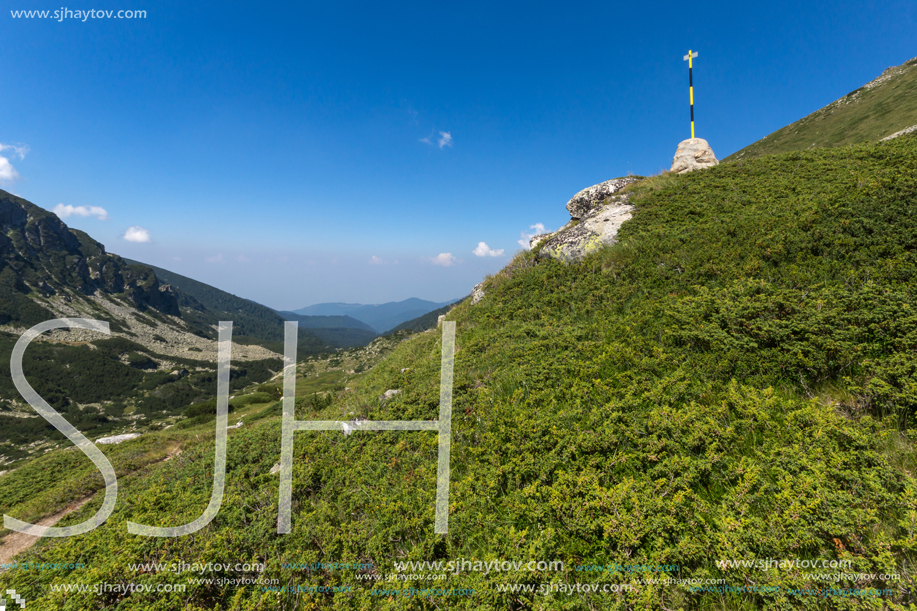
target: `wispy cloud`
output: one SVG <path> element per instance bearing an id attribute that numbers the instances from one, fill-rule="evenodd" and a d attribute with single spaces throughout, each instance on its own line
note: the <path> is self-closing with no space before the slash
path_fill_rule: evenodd
<path id="1" fill-rule="evenodd" d="M 434 265 L 438 265 L 442 266 L 447 267 L 451 266 L 458 262 L 457 258 L 450 253 L 441 253 L 435 257 L 426 257 L 424 258 Z"/>
<path id="2" fill-rule="evenodd" d="M 244 255 L 240 254 L 236 256 L 236 261 L 242 263 L 246 263 L 250 262 L 250 259 Z"/>
<path id="3" fill-rule="evenodd" d="M 453 147 L 453 138 L 450 132 L 439 131 L 440 137 L 434 144 L 434 134 L 435 130 L 432 130 L 429 136 L 420 139 L 419 141 L 434 146 L 438 146 L 441 150 L 445 147 Z"/>
<path id="4" fill-rule="evenodd" d="M 205 258 L 205 261 L 209 263 L 220 263 L 224 262 L 224 258 L 222 253 L 213 256 Z"/>
<path id="5" fill-rule="evenodd" d="M 532 237 L 541 234 L 548 233 L 545 227 L 542 223 L 535 223 L 537 224 L 531 225 L 529 229 L 535 231 L 528 231 L 524 230 L 520 232 L 520 239 L 516 242 L 519 244 L 526 250 L 530 250 L 529 242 Z"/>
<path id="6" fill-rule="evenodd" d="M 86 217 L 93 216 L 101 220 L 108 220 L 108 213 L 104 208 L 96 206 L 80 206 L 64 205 L 60 203 L 53 208 L 53 212 L 63 220 L 73 215 Z"/>
<path id="7" fill-rule="evenodd" d="M 128 228 L 122 238 L 130 242 L 141 243 L 147 243 L 151 242 L 151 236 L 149 230 L 146 229 L 140 226 L 133 226 Z"/>
<path id="8" fill-rule="evenodd" d="M 369 264 L 372 265 L 385 265 L 389 263 L 389 261 L 383 259 L 375 255 L 373 255 L 369 260 Z"/>
<path id="9" fill-rule="evenodd" d="M 494 257 L 502 255 L 504 253 L 504 249 L 493 249 L 489 247 L 486 243 L 482 241 L 478 245 L 472 252 L 479 257 L 488 257 L 486 256 Z"/>
<path id="10" fill-rule="evenodd" d="M 26 145 L 11 145 L 0 143 L 0 152 L 7 150 L 12 150 L 20 159 L 24 159 L 25 155 L 29 152 L 30 148 Z"/>

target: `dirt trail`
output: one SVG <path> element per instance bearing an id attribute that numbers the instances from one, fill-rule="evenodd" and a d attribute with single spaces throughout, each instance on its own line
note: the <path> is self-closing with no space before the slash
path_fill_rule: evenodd
<path id="1" fill-rule="evenodd" d="M 13 558 L 20 553 L 32 547 L 40 537 L 32 536 L 17 532 L 14 532 L 0 539 L 0 573 L 6 570 L 2 565 L 10 563 Z M 53 526 L 67 515 L 81 508 L 92 499 L 92 495 L 84 498 L 70 504 L 62 510 L 37 522 L 38 525 L 45 526 Z"/>
<path id="2" fill-rule="evenodd" d="M 0 539 L 0 574 L 6 570 L 3 565 L 10 563 L 14 557 L 32 547 L 41 537 L 32 536 L 17 532 L 13 532 Z M 92 499 L 94 495 L 90 495 L 82 499 L 73 502 L 60 511 L 37 522 L 41 526 L 53 526 L 67 515 L 81 508 Z M 162 459 L 145 466 L 147 467 L 168 461 L 182 452 L 178 443 L 169 448 L 168 454 Z"/>

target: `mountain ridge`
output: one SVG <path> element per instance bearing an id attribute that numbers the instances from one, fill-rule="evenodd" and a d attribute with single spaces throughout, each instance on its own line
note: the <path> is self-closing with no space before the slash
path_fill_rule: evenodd
<path id="1" fill-rule="evenodd" d="M 292 311 L 292 313 L 303 315 L 348 315 L 368 325 L 374 330 L 381 334 L 389 332 L 400 324 L 422 316 L 432 311 L 457 302 L 459 299 L 438 303 L 412 297 L 401 301 L 370 305 L 333 302 L 316 304 Z"/>
<path id="2" fill-rule="evenodd" d="M 898 65 L 890 67 L 873 80 L 833 102 L 741 149 L 725 158 L 723 162 L 737 161 L 765 155 L 804 150 L 821 147 L 831 147 L 878 141 L 895 133 L 917 125 L 917 56 Z"/>

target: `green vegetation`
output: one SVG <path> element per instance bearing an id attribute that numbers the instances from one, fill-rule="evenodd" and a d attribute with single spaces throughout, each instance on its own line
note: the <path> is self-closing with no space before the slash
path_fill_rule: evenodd
<path id="1" fill-rule="evenodd" d="M 129 404 L 131 414 L 141 414 L 148 418 L 162 418 L 179 415 L 189 404 L 214 396 L 216 389 L 215 364 L 157 354 L 130 340 L 111 337 L 76 346 L 66 344 L 37 341 L 30 345 L 23 358 L 23 370 L 29 383 L 46 401 L 86 435 L 98 437 L 128 423 L 123 417 Z M 24 447 L 34 442 L 63 442 L 66 438 L 24 404 L 20 409 L 25 417 L 0 416 L 0 453 L 7 462 L 19 460 L 29 455 Z M 279 358 L 258 361 L 234 362 L 231 370 L 230 389 L 236 391 L 248 385 L 268 380 L 282 367 Z M 0 362 L 9 363 L 13 346 L 18 338 L 6 333 L 0 333 Z M 183 377 L 155 369 L 161 360 L 195 369 L 193 373 Z M 0 396 L 22 402 L 10 376 L 0 377 Z"/>
<path id="2" fill-rule="evenodd" d="M 278 476 L 270 473 L 280 451 L 279 403 L 249 405 L 251 424 L 231 432 L 225 495 L 220 514 L 199 534 L 170 540 L 127 535 L 126 521 L 176 526 L 197 518 L 207 504 L 212 486 L 213 432 L 203 433 L 180 457 L 122 481 L 118 507 L 105 525 L 83 537 L 43 541 L 20 560 L 88 563 L 88 569 L 4 573 L 0 585 L 27 596 L 30 609 L 504 609 L 912 609 L 911 571 L 917 552 L 917 485 L 913 444 L 917 428 L 914 353 L 917 335 L 917 134 L 886 143 L 791 153 L 728 164 L 686 175 L 653 177 L 631 187 L 636 214 L 619 232 L 620 242 L 570 266 L 524 253 L 485 284 L 486 297 L 478 304 L 461 303 L 449 316 L 457 322 L 453 412 L 449 535 L 433 534 L 437 442 L 431 432 L 298 432 L 295 443 L 292 534 L 276 534 Z M 438 332 L 412 334 L 332 400 L 312 394 L 296 399 L 304 417 L 318 419 L 433 420 L 438 414 L 441 345 Z M 253 585 L 228 588 L 189 584 L 187 593 L 126 596 L 54 593 L 50 583 L 188 583 L 188 574 L 129 572 L 126 562 L 266 561 L 264 577 L 285 585 L 354 586 L 340 593 L 275 593 Z M 564 560 L 561 572 L 450 573 L 442 582 L 406 581 L 396 587 L 474 588 L 473 597 L 373 596 L 371 589 L 395 586 L 358 581 L 354 570 L 284 570 L 282 563 L 373 562 L 376 574 L 392 574 L 394 561 L 460 560 Z M 865 578 L 854 586 L 893 590 L 882 597 L 799 596 L 787 588 L 855 587 L 811 580 L 803 570 L 718 569 L 715 561 L 757 558 L 851 561 L 849 572 L 901 574 L 901 581 Z M 576 565 L 678 565 L 673 579 L 723 579 L 726 586 L 783 587 L 779 593 L 702 593 L 685 585 L 639 584 L 640 579 L 665 575 L 580 572 Z M 551 583 L 636 584 L 635 592 L 545 595 L 500 592 L 498 585 Z M 305 380 L 333 371 L 331 360 L 301 364 Z M 98 496 L 65 523 L 85 520 L 99 504 Z M 16 470 L 0 481 L 9 488 L 29 475 Z M 29 499 L 17 496 L 10 514 L 19 517 Z M 339 354 L 341 369 L 359 361 L 355 353 Z M 49 479 L 44 494 L 67 494 Z M 389 388 L 403 391 L 386 402 L 378 397 Z M 363 355 L 385 353 L 379 339 Z"/>
<path id="3" fill-rule="evenodd" d="M 724 159 L 730 161 L 820 147 L 832 147 L 878 141 L 882 138 L 917 124 L 917 57 L 897 67 L 891 68 L 883 74 L 882 82 L 857 89 L 836 101 L 746 147 Z"/>
<path id="4" fill-rule="evenodd" d="M 27 296 L 29 292 L 28 288 L 18 277 L 17 273 L 10 267 L 2 267 L 0 271 L 0 324 L 19 323 L 26 328 L 55 317 L 51 312 L 37 304 Z"/>

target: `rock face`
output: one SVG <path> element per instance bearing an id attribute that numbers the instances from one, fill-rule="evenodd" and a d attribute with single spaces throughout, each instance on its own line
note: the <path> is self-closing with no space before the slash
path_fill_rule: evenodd
<path id="1" fill-rule="evenodd" d="M 33 287 L 46 297 L 60 293 L 66 295 L 67 289 L 88 296 L 98 293 L 123 294 L 140 312 L 152 307 L 162 313 L 176 316 L 180 315 L 177 299 L 170 286 L 161 284 L 152 269 L 144 266 L 129 265 L 121 257 L 106 252 L 105 247 L 83 232 L 69 228 L 54 214 L 10 193 L 0 190 L 0 276 L 6 274 L 9 278 L 7 286 L 14 285 L 17 292 L 27 296 Z M 11 320 L 0 320 L 1 325 Z"/>
<path id="2" fill-rule="evenodd" d="M 471 298 L 471 305 L 474 305 L 481 301 L 485 295 L 483 288 L 484 281 L 475 285 L 472 291 Z"/>
<path id="3" fill-rule="evenodd" d="M 609 180 L 580 191 L 570 199 L 566 206 L 572 220 L 555 233 L 534 235 L 530 240 L 530 248 L 539 248 L 537 258 L 554 258 L 568 263 L 578 261 L 591 252 L 604 246 L 615 243 L 618 230 L 625 221 L 631 218 L 632 207 L 626 193 L 620 193 L 625 187 L 642 179 L 638 176 L 628 176 Z"/>
<path id="4" fill-rule="evenodd" d="M 537 255 L 540 258 L 554 258 L 568 263 L 578 261 L 588 254 L 604 246 L 617 243 L 616 235 L 622 224 L 632 217 L 633 206 L 628 203 L 627 194 L 620 194 L 614 196 L 589 212 L 577 222 L 573 221 L 557 232 L 547 237 Z"/>
<path id="5" fill-rule="evenodd" d="M 605 200 L 621 190 L 628 185 L 637 181 L 639 177 L 629 176 L 609 180 L 584 189 L 572 197 L 566 205 L 567 209 L 574 221 L 584 218 Z M 533 236 L 533 240 L 540 236 Z"/>
<path id="6" fill-rule="evenodd" d="M 678 146 L 671 169 L 672 172 L 681 173 L 718 165 L 718 161 L 706 140 L 699 138 L 691 138 L 681 142 Z"/>

